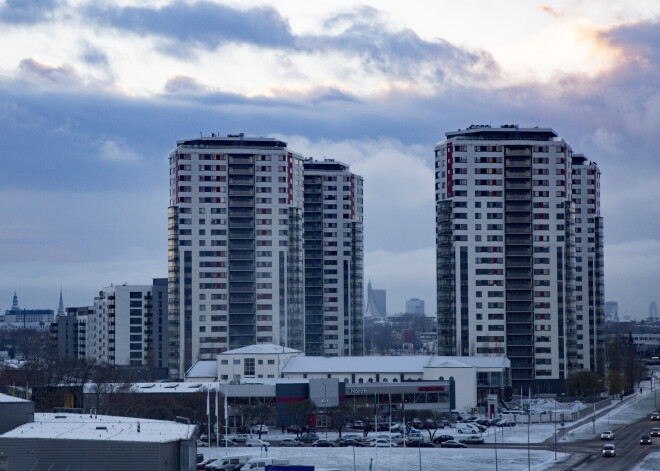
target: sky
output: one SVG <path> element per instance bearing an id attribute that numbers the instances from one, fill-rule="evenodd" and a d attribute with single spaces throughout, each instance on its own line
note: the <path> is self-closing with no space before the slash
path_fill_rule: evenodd
<path id="1" fill-rule="evenodd" d="M 168 154 L 178 140 L 212 132 L 278 137 L 302 155 L 343 161 L 365 179 L 365 281 L 388 292 L 388 312 L 402 312 L 407 298 L 425 299 L 427 314 L 435 314 L 435 231 L 433 149 L 446 132 L 477 124 L 550 127 L 601 168 L 602 210 L 605 222 L 605 298 L 619 302 L 619 315 L 647 316 L 650 301 L 659 301 L 660 259 L 660 132 L 660 3 L 655 0 L 562 0 L 552 1 L 514 0 L 315 2 L 292 1 L 80 0 L 0 0 L 0 145 L 1 153 L 0 187 L 0 309 L 9 308 L 15 289 L 22 308 L 57 307 L 61 287 L 66 306 L 89 305 L 99 290 L 113 283 L 148 284 L 153 277 L 167 277 Z"/>

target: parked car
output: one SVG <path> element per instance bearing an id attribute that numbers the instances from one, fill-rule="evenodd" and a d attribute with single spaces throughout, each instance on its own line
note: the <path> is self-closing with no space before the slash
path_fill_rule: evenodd
<path id="1" fill-rule="evenodd" d="M 485 427 L 488 427 L 492 425 L 492 421 L 490 419 L 481 417 L 483 418 L 479 418 L 474 421 L 475 423 Z"/>
<path id="2" fill-rule="evenodd" d="M 357 420 L 353 422 L 353 428 L 358 428 L 362 429 L 364 427 L 364 423 L 360 420 Z"/>
<path id="3" fill-rule="evenodd" d="M 268 432 L 268 428 L 267 426 L 262 424 L 263 425 L 256 425 L 251 428 L 251 433 L 254 434 L 259 434 L 259 433 L 263 434 L 267 434 Z"/>
<path id="4" fill-rule="evenodd" d="M 303 432 L 309 433 L 313 433 L 317 430 L 315 426 L 311 425 L 307 425 L 303 427 Z"/>
<path id="5" fill-rule="evenodd" d="M 291 425 L 287 427 L 286 430 L 289 433 L 298 433 L 302 431 L 301 427 L 297 425 Z"/>
<path id="6" fill-rule="evenodd" d="M 250 435 L 248 434 L 242 434 L 244 433 L 236 435 L 232 440 L 235 442 L 240 443 L 245 443 L 250 437 Z"/>
<path id="7" fill-rule="evenodd" d="M 390 437 L 390 440 L 399 445 L 402 445 L 406 439 L 402 434 L 398 433 L 394 434 L 393 433 Z"/>
<path id="8" fill-rule="evenodd" d="M 455 427 L 458 433 L 466 433 L 468 434 L 481 433 L 481 429 L 479 428 L 478 424 L 470 423 L 457 423 Z"/>
<path id="9" fill-rule="evenodd" d="M 611 431 L 606 431 L 602 433 L 601 432 L 600 439 L 603 440 L 613 440 L 614 436 L 613 432 Z"/>
<path id="10" fill-rule="evenodd" d="M 235 447 L 239 445 L 235 442 L 231 440 L 227 439 L 222 439 L 218 441 L 218 446 L 221 447 Z"/>
<path id="11" fill-rule="evenodd" d="M 374 447 L 396 447 L 399 446 L 395 443 L 390 441 L 390 440 L 382 438 L 379 438 L 372 442 L 371 446 Z"/>
<path id="12" fill-rule="evenodd" d="M 209 458 L 211 459 L 204 460 L 201 462 L 197 464 L 197 470 L 205 470 L 207 465 L 208 465 L 217 460 L 216 458 Z"/>
<path id="13" fill-rule="evenodd" d="M 252 458 L 247 461 L 240 470 L 243 471 L 265 471 L 267 468 L 275 466 L 288 466 L 290 463 L 290 461 L 285 459 L 261 458 Z"/>
<path id="14" fill-rule="evenodd" d="M 257 438 L 250 438 L 246 440 L 245 445 L 245 446 L 250 447 L 259 447 L 268 446 L 271 444 L 268 442 L 264 441 Z"/>
<path id="15" fill-rule="evenodd" d="M 640 440 L 640 444 L 643 445 L 650 445 L 652 444 L 652 440 L 650 436 L 648 435 L 643 435 Z"/>
<path id="16" fill-rule="evenodd" d="M 280 441 L 280 446 L 287 447 L 295 447 L 304 446 L 304 445 L 301 441 L 291 438 L 285 438 Z"/>
<path id="17" fill-rule="evenodd" d="M 613 444 L 606 444 L 602 449 L 602 456 L 605 457 L 614 457 L 616 456 L 616 452 L 615 447 Z"/>
<path id="18" fill-rule="evenodd" d="M 652 429 L 650 433 L 651 437 L 660 436 L 660 428 L 654 427 Z"/>
<path id="19" fill-rule="evenodd" d="M 416 448 L 420 448 L 424 447 L 429 448 L 435 448 L 435 447 L 432 442 L 428 442 L 421 440 L 410 440 L 406 445 L 407 447 Z"/>
<path id="20" fill-rule="evenodd" d="M 348 439 L 342 438 L 336 442 L 336 446 L 343 447 L 353 446 L 356 447 L 363 447 L 365 446 L 364 442 L 359 441 L 354 439 Z"/>
<path id="21" fill-rule="evenodd" d="M 501 427 L 513 427 L 517 424 L 515 422 L 509 419 L 499 419 L 495 424 L 496 426 Z"/>
<path id="22" fill-rule="evenodd" d="M 251 455 L 241 455 L 239 456 L 228 456 L 215 460 L 204 468 L 209 471 L 237 471 L 246 463 L 251 459 Z"/>
<path id="23" fill-rule="evenodd" d="M 313 433 L 304 433 L 296 440 L 298 440 L 303 443 L 312 443 L 318 440 L 319 438 L 317 434 Z"/>
<path id="24" fill-rule="evenodd" d="M 446 441 L 450 441 L 454 440 L 454 437 L 450 435 L 440 435 L 433 438 L 433 442 L 436 444 L 440 444 Z"/>
<path id="25" fill-rule="evenodd" d="M 454 440 L 449 440 L 441 443 L 441 447 L 446 448 L 466 448 L 467 446 Z"/>
<path id="26" fill-rule="evenodd" d="M 325 439 L 319 439 L 312 443 L 313 448 L 314 447 L 332 447 L 336 446 L 331 442 Z"/>
<path id="27" fill-rule="evenodd" d="M 467 437 L 457 440 L 460 442 L 458 443 L 471 444 L 483 444 L 484 442 L 484 438 L 474 435 Z"/>

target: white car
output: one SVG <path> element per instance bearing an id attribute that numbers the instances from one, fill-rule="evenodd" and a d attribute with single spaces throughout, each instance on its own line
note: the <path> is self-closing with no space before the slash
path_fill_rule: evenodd
<path id="1" fill-rule="evenodd" d="M 251 428 L 251 433 L 254 434 L 259 434 L 261 431 L 261 434 L 268 434 L 268 427 L 265 425 L 256 425 Z"/>
<path id="2" fill-rule="evenodd" d="M 606 431 L 602 433 L 601 432 L 600 439 L 603 440 L 613 440 L 614 436 L 613 432 L 611 431 Z"/>
<path id="3" fill-rule="evenodd" d="M 259 447 L 270 446 L 270 443 L 259 439 L 257 438 L 250 438 L 246 440 L 245 445 L 245 446 L 250 447 Z"/>
<path id="4" fill-rule="evenodd" d="M 372 442 L 370 446 L 375 447 L 385 447 L 389 448 L 390 446 L 393 447 L 397 447 L 398 445 L 393 442 L 388 441 L 390 440 L 380 438 Z"/>

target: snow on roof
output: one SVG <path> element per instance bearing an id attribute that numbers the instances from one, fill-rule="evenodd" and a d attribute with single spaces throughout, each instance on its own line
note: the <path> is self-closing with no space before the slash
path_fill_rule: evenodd
<path id="1" fill-rule="evenodd" d="M 434 356 L 361 356 L 357 357 L 292 357 L 282 369 L 282 374 L 321 373 L 422 373 L 425 368 L 510 368 L 510 360 L 504 357 Z"/>
<path id="2" fill-rule="evenodd" d="M 355 357 L 292 357 L 283 368 L 282 372 L 286 374 L 301 373 L 416 373 L 422 374 L 424 368 L 431 357 L 427 356 L 357 356 Z"/>
<path id="3" fill-rule="evenodd" d="M 2 435 L 1 438 L 32 438 L 78 440 L 149 442 L 163 443 L 181 440 L 188 440 L 193 438 L 196 426 L 176 422 L 147 419 L 109 416 L 100 415 L 92 417 L 86 414 L 68 414 L 36 413 L 34 421 L 20 426 Z M 138 423 L 141 429 L 138 433 Z"/>
<path id="4" fill-rule="evenodd" d="M 271 354 L 294 353 L 303 353 L 299 350 L 272 344 L 258 344 L 227 351 L 220 354 L 220 355 L 243 354 Z"/>
<path id="5" fill-rule="evenodd" d="M 240 380 L 240 384 L 248 385 L 251 384 L 262 384 L 266 385 L 287 384 L 305 384 L 309 383 L 309 379 L 303 378 L 243 378 Z"/>
<path id="6" fill-rule="evenodd" d="M 26 403 L 31 401 L 22 398 L 8 395 L 0 393 L 0 403 L 4 403 L 21 402 Z"/>
<path id="7" fill-rule="evenodd" d="M 185 378 L 217 378 L 217 364 L 216 360 L 198 360 L 186 371 Z"/>
<path id="8" fill-rule="evenodd" d="M 150 383 L 133 383 L 129 384 L 121 383 L 89 383 L 85 384 L 84 391 L 85 394 L 93 394 L 97 393 L 97 389 L 100 389 L 101 393 L 158 393 L 162 394 L 167 393 L 175 394 L 188 393 L 195 393 L 201 391 L 217 389 L 221 383 L 215 382 L 152 382 Z"/>
<path id="9" fill-rule="evenodd" d="M 472 366 L 479 368 L 511 368 L 511 363 L 508 358 L 501 356 L 459 356 L 457 357 L 434 357 L 435 359 L 448 358 L 452 358 Z"/>

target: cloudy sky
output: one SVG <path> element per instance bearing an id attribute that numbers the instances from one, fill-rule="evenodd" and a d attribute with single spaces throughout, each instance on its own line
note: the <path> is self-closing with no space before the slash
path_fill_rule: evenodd
<path id="1" fill-rule="evenodd" d="M 365 277 L 388 292 L 388 311 L 403 311 L 406 298 L 424 298 L 429 314 L 435 313 L 434 192 L 433 147 L 448 131 L 480 124 L 552 127 L 577 150 L 598 163 L 603 173 L 602 204 L 606 233 L 606 299 L 619 301 L 621 314 L 646 315 L 650 301 L 659 300 L 660 260 L 660 66 L 660 3 L 655 0 L 544 0 L 382 1 L 364 2 L 255 1 L 115 0 L 0 0 L 0 141 L 2 160 L 0 179 L 0 309 L 9 308 L 15 288 L 24 307 L 56 307 L 61 285 L 68 305 L 90 305 L 97 290 L 112 283 L 145 283 L 155 276 L 166 276 L 168 180 L 167 156 L 177 139 L 193 137 L 201 131 L 279 137 L 304 155 L 342 160 L 365 178 Z"/>

